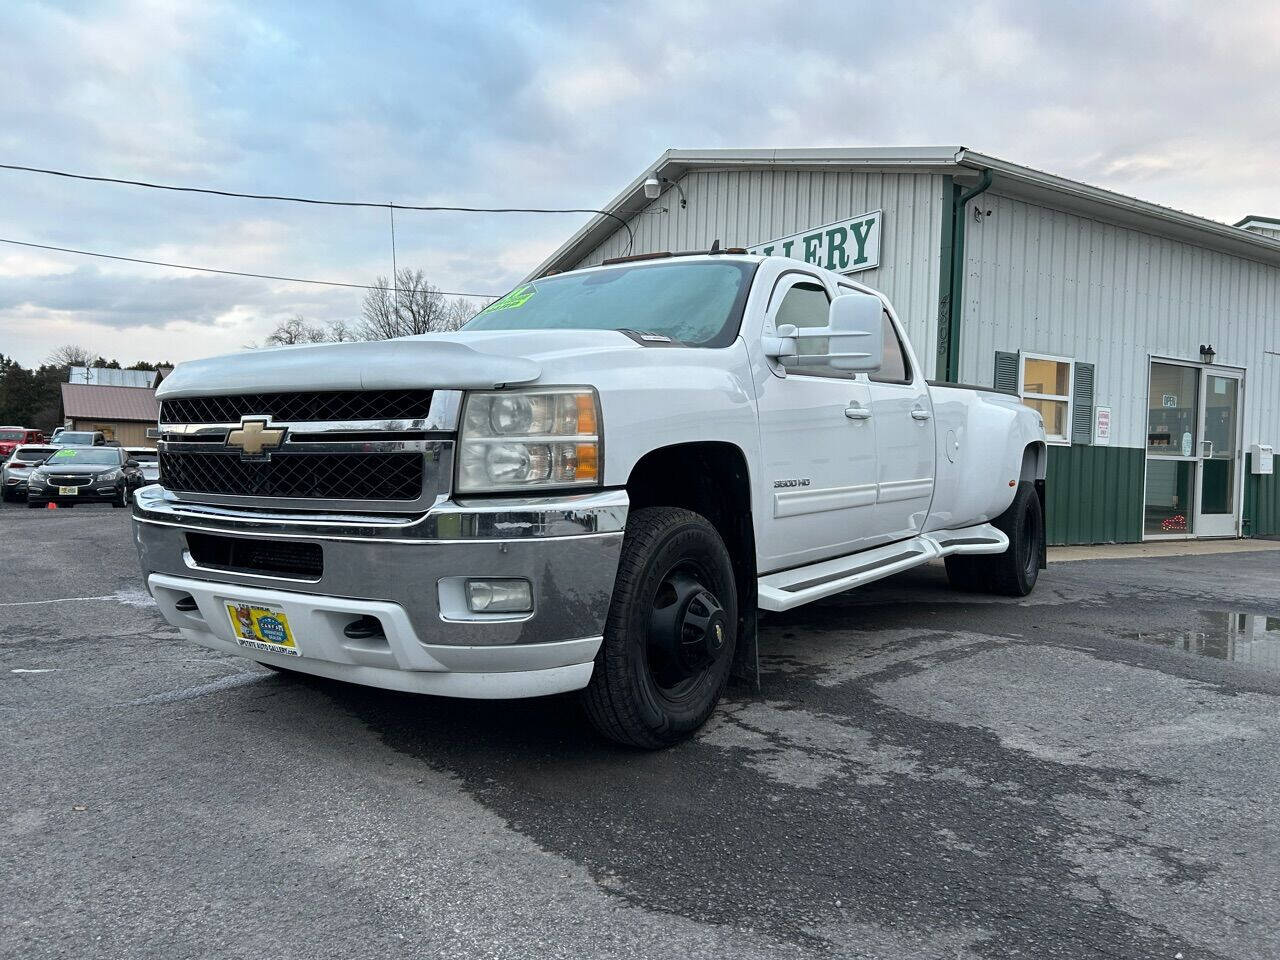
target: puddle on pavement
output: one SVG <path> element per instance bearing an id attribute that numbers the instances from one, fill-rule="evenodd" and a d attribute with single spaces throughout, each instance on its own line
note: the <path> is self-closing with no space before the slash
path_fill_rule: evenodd
<path id="1" fill-rule="evenodd" d="M 1280 673 L 1280 618 L 1246 613 L 1211 611 L 1202 611 L 1201 615 L 1208 626 L 1204 629 L 1160 632 L 1141 632 L 1129 635 L 1134 639 L 1208 657 L 1247 664 Z"/>

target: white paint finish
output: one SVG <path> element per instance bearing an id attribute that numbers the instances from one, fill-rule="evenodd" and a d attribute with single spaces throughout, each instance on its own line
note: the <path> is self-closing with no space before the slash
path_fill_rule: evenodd
<path id="1" fill-rule="evenodd" d="M 941 438 L 934 496 L 925 530 L 966 526 L 974 522 L 994 519 L 1010 505 L 1017 489 L 1008 482 L 1022 479 L 1022 459 L 1029 446 L 1043 449 L 1045 442 L 1036 413 L 1009 395 L 960 388 L 932 387 L 931 392 L 937 436 Z M 1045 460 L 1040 456 L 1034 477 L 1045 477 Z M 955 437 L 955 447 L 949 447 L 951 434 Z"/>
<path id="2" fill-rule="evenodd" d="M 776 333 L 775 317 L 789 290 L 799 283 L 825 285 L 829 299 L 835 293 L 828 273 L 776 257 L 761 262 L 743 325 L 743 342 L 752 356 L 762 461 L 760 489 L 752 496 L 758 518 L 773 518 L 756 524 L 758 565 L 762 571 L 797 565 L 848 552 L 875 542 L 878 534 L 875 524 L 877 469 L 875 427 L 870 420 L 849 419 L 845 411 L 850 406 L 870 407 L 870 392 L 864 380 L 821 376 L 792 372 L 782 375 L 764 353 L 762 339 Z M 785 513 L 777 514 L 778 503 L 760 503 L 762 493 L 771 494 L 775 480 L 806 479 L 810 485 L 785 502 Z"/>
<path id="3" fill-rule="evenodd" d="M 878 498 L 878 527 L 890 539 L 899 539 L 915 535 L 924 529 L 932 499 L 936 452 L 936 440 L 928 385 L 918 374 L 910 384 L 889 384 L 870 381 L 871 403 L 876 429 Z M 927 419 L 917 419 L 913 414 L 917 412 L 928 413 Z"/>
<path id="4" fill-rule="evenodd" d="M 1095 403 L 1113 408 L 1113 445 L 1137 447 L 1145 446 L 1147 373 L 1150 356 L 1199 360 L 1198 345 L 1212 343 L 1218 364 L 1245 368 L 1244 442 L 1273 441 L 1280 418 L 1280 281 L 1279 267 L 1004 196 L 993 190 L 981 196 L 981 206 L 993 213 L 976 223 L 966 210 L 966 254 L 960 378 L 969 383 L 991 384 L 995 350 L 1030 351 L 1095 363 Z"/>
<path id="5" fill-rule="evenodd" d="M 529 382 L 538 378 L 539 366 L 526 355 L 517 357 L 488 355 L 478 343 L 475 347 L 443 335 L 433 334 L 390 341 L 318 344 L 252 351 L 192 361 L 177 366 L 156 391 L 159 400 L 188 396 L 317 389 L 339 390 L 412 389 L 423 385 L 424 373 L 429 372 L 432 387 L 439 389 L 481 388 Z M 324 370 L 324 379 L 317 383 L 317 370 Z"/>
<path id="6" fill-rule="evenodd" d="M 932 478 L 921 478 L 923 479 L 883 482 L 879 483 L 877 502 L 882 503 L 894 503 L 921 498 L 927 499 L 931 496 L 934 484 Z"/>
<path id="7" fill-rule="evenodd" d="M 856 279 L 884 293 L 896 306 L 910 340 L 921 346 L 924 375 L 932 376 L 936 340 L 943 183 L 939 174 L 804 170 L 781 167 L 767 170 L 713 169 L 688 173 L 678 181 L 688 198 L 688 207 L 682 210 L 673 191 L 650 203 L 628 221 L 636 237 L 631 253 L 707 249 L 717 239 L 724 246 L 750 246 L 846 218 L 863 211 L 882 211 L 879 268 L 858 273 Z M 627 252 L 627 232 L 620 229 L 576 264 L 581 268 Z"/>
<path id="8" fill-rule="evenodd" d="M 875 505 L 878 498 L 877 483 L 869 483 L 853 486 L 787 491 L 774 494 L 774 518 L 782 518 Z"/>

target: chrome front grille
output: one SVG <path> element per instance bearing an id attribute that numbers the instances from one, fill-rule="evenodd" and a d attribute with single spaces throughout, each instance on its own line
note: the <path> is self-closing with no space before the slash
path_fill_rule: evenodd
<path id="1" fill-rule="evenodd" d="M 335 500 L 381 500 L 414 501 L 423 494 L 424 456 L 414 452 L 382 453 L 275 453 L 270 460 L 244 460 L 235 452 L 160 453 L 160 485 L 177 492 L 259 497 Z"/>
<path id="2" fill-rule="evenodd" d="M 450 488 L 453 442 L 461 400 L 460 391 L 396 390 L 348 391 L 261 393 L 165 398 L 161 404 L 159 455 L 160 485 L 187 500 L 219 504 L 282 508 L 401 512 L 425 510 Z"/>
<path id="3" fill-rule="evenodd" d="M 427 418 L 432 398 L 431 390 L 376 390 L 282 393 L 261 393 L 179 398 L 162 401 L 160 422 L 180 424 L 221 424 L 238 422 L 241 418 L 268 415 L 277 422 L 331 422 L 385 420 L 418 420 Z"/>

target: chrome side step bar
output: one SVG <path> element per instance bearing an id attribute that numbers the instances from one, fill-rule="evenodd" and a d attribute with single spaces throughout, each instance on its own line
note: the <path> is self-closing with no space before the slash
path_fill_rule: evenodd
<path id="1" fill-rule="evenodd" d="M 1010 547 L 1007 536 L 991 524 L 983 524 L 956 530 L 941 530 L 916 536 L 910 540 L 890 544 L 838 558 L 768 575 L 758 578 L 759 608 L 767 611 L 780 612 L 878 580 L 938 558 L 954 554 L 1000 554 Z"/>

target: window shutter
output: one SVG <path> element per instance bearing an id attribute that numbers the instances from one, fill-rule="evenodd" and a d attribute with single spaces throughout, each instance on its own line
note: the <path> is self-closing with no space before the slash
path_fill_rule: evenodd
<path id="1" fill-rule="evenodd" d="M 1074 384 L 1072 408 L 1071 440 L 1073 444 L 1093 444 L 1094 394 L 1094 364 L 1077 362 L 1074 366 Z"/>
<path id="2" fill-rule="evenodd" d="M 993 381 L 994 389 L 999 392 L 1004 392 L 1016 396 L 1018 392 L 1018 373 L 1019 353 L 996 351 Z"/>

